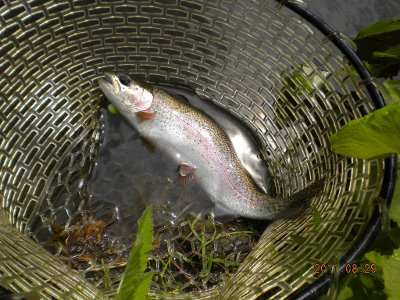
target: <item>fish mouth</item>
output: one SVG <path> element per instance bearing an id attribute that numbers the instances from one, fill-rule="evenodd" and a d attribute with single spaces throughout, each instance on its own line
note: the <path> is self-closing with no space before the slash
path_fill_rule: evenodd
<path id="1" fill-rule="evenodd" d="M 108 91 L 108 92 L 112 91 L 115 95 L 118 95 L 121 91 L 121 83 L 116 75 L 111 73 L 106 73 L 105 76 L 105 78 L 97 80 L 100 87 L 103 91 L 104 92 Z"/>

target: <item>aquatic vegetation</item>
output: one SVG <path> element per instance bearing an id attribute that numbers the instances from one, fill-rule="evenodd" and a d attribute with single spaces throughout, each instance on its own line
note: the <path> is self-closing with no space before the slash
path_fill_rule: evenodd
<path id="1" fill-rule="evenodd" d="M 155 270 L 153 287 L 155 291 L 177 293 L 207 290 L 214 286 L 223 284 L 236 270 L 255 245 L 260 235 L 256 223 L 239 220 L 234 220 L 224 224 L 216 222 L 211 215 L 205 220 L 199 214 L 195 217 L 188 215 L 186 220 L 178 225 L 166 225 L 157 233 L 149 264 L 150 269 Z"/>
<path id="2" fill-rule="evenodd" d="M 111 293 L 116 290 L 122 278 L 126 281 L 137 281 L 137 275 L 123 275 L 124 270 L 132 268 L 141 274 L 145 270 L 153 276 L 152 290 L 162 293 L 166 292 L 179 293 L 193 291 L 203 291 L 224 283 L 238 268 L 240 264 L 256 244 L 265 226 L 263 222 L 240 219 L 234 219 L 224 223 L 220 223 L 214 219 L 212 214 L 205 218 L 200 215 L 188 214 L 173 223 L 165 223 L 154 229 L 154 239 L 142 241 L 144 235 L 148 235 L 148 225 L 144 226 L 143 216 L 139 222 L 135 243 L 128 257 L 130 246 L 112 236 L 114 222 L 86 217 L 66 227 L 61 226 L 57 221 L 52 222 L 53 240 L 59 247 L 59 254 L 64 261 L 72 267 L 83 271 L 86 278 L 105 291 Z M 144 257 L 146 253 L 146 267 L 139 272 L 136 260 L 138 256 Z M 132 257 L 132 251 L 137 251 L 137 247 L 142 247 L 145 242 L 150 242 L 149 254 L 144 250 Z M 148 222 L 149 208 L 143 214 Z M 149 280 L 150 275 L 146 275 L 143 281 Z"/>
<path id="3" fill-rule="evenodd" d="M 105 264 L 110 261 L 114 262 L 123 260 L 123 245 L 118 243 L 105 232 L 107 227 L 113 223 L 113 220 L 108 222 L 100 219 L 96 220 L 91 218 L 84 218 L 67 227 L 61 226 L 56 219 L 51 224 L 52 231 L 54 235 L 53 240 L 60 246 L 59 254 L 72 268 L 91 271 L 95 272 L 100 266 Z"/>
<path id="4" fill-rule="evenodd" d="M 139 220 L 138 232 L 133 246 L 128 257 L 128 261 L 115 298 L 117 300 L 139 300 L 144 298 L 148 292 L 153 275 L 152 271 L 144 273 L 147 265 L 149 255 L 153 242 L 153 223 L 151 211 L 151 206 L 148 206 Z"/>

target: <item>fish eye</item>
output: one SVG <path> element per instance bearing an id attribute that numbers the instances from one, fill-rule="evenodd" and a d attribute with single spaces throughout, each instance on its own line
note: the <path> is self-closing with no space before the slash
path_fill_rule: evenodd
<path id="1" fill-rule="evenodd" d="M 128 85 L 130 84 L 132 80 L 129 75 L 123 74 L 119 74 L 121 75 L 117 75 L 118 78 L 120 82 L 124 85 Z"/>

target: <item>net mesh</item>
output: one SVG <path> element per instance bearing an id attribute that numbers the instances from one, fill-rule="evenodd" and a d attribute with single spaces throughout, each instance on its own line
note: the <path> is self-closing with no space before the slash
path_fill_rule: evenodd
<path id="1" fill-rule="evenodd" d="M 310 284 L 318 277 L 311 267 L 316 263 L 335 263 L 348 251 L 367 226 L 383 177 L 383 162 L 379 160 L 366 161 L 337 156 L 330 150 L 329 137 L 347 122 L 373 110 L 373 105 L 362 83 L 351 71 L 349 64 L 340 52 L 314 28 L 294 14 L 270 1 L 222 0 L 123 0 L 119 1 L 91 0 L 52 1 L 48 0 L 1 1 L 0 6 L 0 191 L 1 209 L 5 214 L 5 225 L 0 225 L 0 270 L 3 284 L 17 292 L 39 289 L 42 297 L 85 299 L 100 297 L 101 291 L 44 250 L 42 242 L 54 235 L 56 219 L 63 231 L 87 214 L 88 184 L 94 165 L 100 140 L 99 101 L 101 94 L 95 81 L 109 71 L 134 74 L 150 82 L 189 87 L 241 119 L 259 137 L 263 154 L 274 178 L 276 194 L 287 196 L 319 178 L 325 178 L 325 186 L 313 203 L 324 220 L 317 228 L 311 212 L 296 220 L 278 220 L 270 225 L 236 272 L 221 285 L 202 293 L 189 292 L 176 295 L 164 293 L 163 298 L 180 299 L 193 298 L 252 299 L 264 293 L 273 299 L 280 299 Z M 154 287 L 152 297 L 158 298 L 158 292 Z"/>

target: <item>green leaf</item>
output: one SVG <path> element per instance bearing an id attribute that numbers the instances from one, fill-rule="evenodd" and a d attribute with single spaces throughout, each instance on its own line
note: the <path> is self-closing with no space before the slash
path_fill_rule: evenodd
<path id="1" fill-rule="evenodd" d="M 118 113 L 117 109 L 116 108 L 113 104 L 109 104 L 107 108 L 108 111 L 112 114 L 117 115 Z"/>
<path id="2" fill-rule="evenodd" d="M 371 300 L 377 300 L 386 299 L 386 295 L 384 291 L 383 279 L 381 273 L 378 272 L 374 274 L 350 274 L 344 278 L 341 282 L 339 287 L 338 300 L 362 300 L 366 299 Z"/>
<path id="3" fill-rule="evenodd" d="M 313 216 L 314 221 L 314 225 L 316 228 L 320 226 L 319 225 L 323 222 L 323 220 L 321 213 L 318 210 L 315 205 L 311 205 Z"/>
<path id="4" fill-rule="evenodd" d="M 394 193 L 389 211 L 389 215 L 391 219 L 393 219 L 399 226 L 400 224 L 400 161 L 397 166 L 398 166 L 397 173 L 397 178 Z"/>
<path id="5" fill-rule="evenodd" d="M 339 154 L 362 159 L 368 159 L 387 156 L 393 153 L 400 153 L 400 102 L 396 102 L 375 111 L 359 119 L 351 121 L 345 125 L 336 133 L 330 139 L 331 145 L 334 151 Z"/>
<path id="6" fill-rule="evenodd" d="M 384 88 L 385 87 L 391 98 L 392 99 L 386 99 L 384 100 L 388 100 L 389 103 L 398 102 L 400 102 L 400 80 L 386 80 L 383 84 Z"/>
<path id="7" fill-rule="evenodd" d="M 372 56 L 375 58 L 391 58 L 396 60 L 400 60 L 400 43 L 389 48 L 384 51 L 376 51 L 372 53 Z"/>
<path id="8" fill-rule="evenodd" d="M 126 299 L 138 300 L 144 298 L 136 298 L 135 294 L 138 292 L 138 288 L 144 289 L 147 283 L 149 275 L 143 274 L 147 265 L 149 253 L 152 247 L 153 237 L 153 224 L 151 212 L 151 205 L 146 208 L 146 209 L 138 222 L 138 233 L 134 244 L 131 250 L 128 258 L 128 262 L 118 289 L 116 300 L 128 300 Z M 138 294 L 142 295 L 146 291 L 140 290 Z"/>
<path id="9" fill-rule="evenodd" d="M 400 61 L 398 58 L 398 47 L 400 44 L 400 19 L 390 19 L 388 20 L 384 20 L 366 27 L 358 34 L 354 41 L 357 46 L 357 55 L 364 61 L 368 62 L 371 67 L 369 69 L 372 75 L 376 77 L 384 77 L 386 78 L 396 76 L 400 69 Z"/>
<path id="10" fill-rule="evenodd" d="M 300 74 L 296 74 L 295 77 L 297 80 L 300 86 L 304 87 L 307 92 L 310 93 L 314 90 L 312 86 L 305 77 Z"/>
<path id="11" fill-rule="evenodd" d="M 375 36 L 386 33 L 400 30 L 400 19 L 386 19 L 367 26 L 361 30 L 355 38 L 355 40 L 360 39 L 362 39 Z"/>
<path id="12" fill-rule="evenodd" d="M 337 300 L 343 300 L 352 299 L 354 295 L 353 291 L 349 286 L 345 286 L 343 289 L 341 289 L 337 297 Z"/>
<path id="13" fill-rule="evenodd" d="M 386 256 L 382 256 L 382 255 L 375 251 L 372 251 L 365 253 L 365 255 L 364 255 L 367 260 L 377 265 L 379 265 L 379 267 L 382 267 L 383 265 L 383 261 Z"/>
<path id="14" fill-rule="evenodd" d="M 396 76 L 400 69 L 400 60 L 397 60 L 389 58 L 373 58 L 372 54 L 373 52 L 370 54 L 370 58 L 363 58 L 365 61 L 368 60 L 370 61 L 369 66 L 367 66 L 367 68 L 370 72 L 371 76 L 381 78 L 387 78 L 391 77 Z"/>
<path id="15" fill-rule="evenodd" d="M 314 87 L 320 88 L 325 82 L 326 78 L 330 73 L 322 70 L 317 73 L 311 68 L 305 65 L 302 65 L 300 70 L 295 71 L 291 77 L 286 78 L 286 80 L 290 86 L 294 89 L 301 87 L 305 89 L 309 93 L 313 92 L 315 88 Z"/>
<path id="16" fill-rule="evenodd" d="M 298 234 L 293 234 L 289 236 L 298 244 L 301 245 L 305 243 L 306 242 L 306 238 Z"/>
<path id="17" fill-rule="evenodd" d="M 146 296 L 150 287 L 153 275 L 153 272 L 149 272 L 145 274 L 144 273 L 135 293 L 133 298 L 131 299 L 140 300 L 145 299 Z"/>
<path id="18" fill-rule="evenodd" d="M 380 74 L 385 71 L 386 67 L 382 65 L 369 63 L 368 61 L 363 61 L 364 64 L 368 70 L 370 72 L 371 76 L 375 77 L 379 77 Z M 358 77 L 358 72 L 357 75 Z"/>
<path id="19" fill-rule="evenodd" d="M 400 286 L 398 282 L 400 275 L 400 249 L 395 249 L 392 256 L 384 256 L 374 251 L 369 252 L 365 255 L 368 260 L 376 264 L 379 269 L 380 267 L 383 272 L 383 276 L 385 288 L 385 291 L 388 297 L 387 299 L 391 300 L 398 299 L 398 295 L 400 295 Z"/>
<path id="20" fill-rule="evenodd" d="M 396 227 L 389 230 L 388 235 L 392 243 L 398 247 L 400 247 L 400 228 Z"/>

